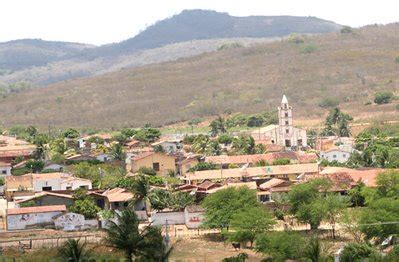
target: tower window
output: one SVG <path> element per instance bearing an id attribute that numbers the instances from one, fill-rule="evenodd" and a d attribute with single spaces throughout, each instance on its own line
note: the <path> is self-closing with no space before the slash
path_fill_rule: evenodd
<path id="1" fill-rule="evenodd" d="M 285 117 L 288 117 L 288 112 L 286 112 L 285 115 Z"/>
<path id="2" fill-rule="evenodd" d="M 286 133 L 288 134 L 289 133 L 289 129 L 286 129 Z"/>
<path id="3" fill-rule="evenodd" d="M 289 121 L 285 121 L 285 125 L 289 125 Z"/>

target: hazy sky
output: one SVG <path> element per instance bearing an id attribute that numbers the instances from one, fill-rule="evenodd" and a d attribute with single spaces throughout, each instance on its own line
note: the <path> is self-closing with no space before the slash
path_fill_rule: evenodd
<path id="1" fill-rule="evenodd" d="M 140 1 L 132 0 L 0 0 L 0 42 L 16 39 L 27 38 L 39 38 L 47 40 L 55 40 L 90 43 L 96 45 L 120 41 L 132 37 L 147 26 L 157 21 L 173 15 L 185 9 L 209 9 L 226 12 L 235 16 L 262 15 L 285 15 L 314 16 L 354 27 L 376 23 L 387 23 L 399 21 L 399 0 L 393 0 L 194 0 L 144 0 Z"/>

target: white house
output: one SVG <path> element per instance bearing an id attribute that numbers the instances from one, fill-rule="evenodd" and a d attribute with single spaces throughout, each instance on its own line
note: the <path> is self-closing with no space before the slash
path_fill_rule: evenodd
<path id="1" fill-rule="evenodd" d="M 270 126 L 260 128 L 252 132 L 251 135 L 254 139 L 260 141 L 264 141 L 271 144 L 275 144 L 289 148 L 294 147 L 307 147 L 307 137 L 306 130 L 294 127 L 293 124 L 293 112 L 292 108 L 288 103 L 287 97 L 284 95 L 281 102 L 281 106 L 278 107 L 278 111 L 279 125 L 268 125 Z"/>
<path id="2" fill-rule="evenodd" d="M 76 177 L 70 176 L 72 177 L 67 178 L 62 181 L 60 186 L 61 188 L 61 190 L 75 190 L 79 188 L 90 189 L 92 189 L 92 183 L 90 180 Z"/>
<path id="3" fill-rule="evenodd" d="M 108 153 L 94 153 L 96 154 L 92 154 L 92 155 L 95 159 L 99 161 L 104 162 L 112 161 L 113 159 L 112 155 Z"/>
<path id="4" fill-rule="evenodd" d="M 66 231 L 76 231 L 90 229 L 97 229 L 98 227 L 98 220 L 95 219 L 91 220 L 85 220 L 84 216 L 80 214 L 70 212 L 60 215 L 54 219 L 55 228 L 60 229 Z"/>
<path id="5" fill-rule="evenodd" d="M 344 163 L 348 161 L 350 157 L 352 152 L 350 151 L 345 150 L 337 148 L 326 151 L 321 151 L 320 153 L 320 157 L 330 162 L 335 161 L 336 161 L 340 163 Z"/>
<path id="6" fill-rule="evenodd" d="M 178 151 L 178 150 L 182 148 L 181 141 L 179 140 L 165 140 L 167 141 L 162 141 L 156 142 L 151 144 L 152 147 L 156 147 L 158 146 L 162 147 L 163 152 L 168 153 L 174 153 Z"/>
<path id="7" fill-rule="evenodd" d="M 55 205 L 53 206 L 46 206 L 28 207 L 7 209 L 7 230 L 21 230 L 34 227 L 41 227 L 50 225 L 50 226 L 54 225 L 54 219 L 59 215 L 66 211 L 66 205 Z"/>
<path id="8" fill-rule="evenodd" d="M 12 168 L 10 163 L 6 163 L 0 162 L 0 177 L 9 176 L 11 175 L 11 170 Z"/>

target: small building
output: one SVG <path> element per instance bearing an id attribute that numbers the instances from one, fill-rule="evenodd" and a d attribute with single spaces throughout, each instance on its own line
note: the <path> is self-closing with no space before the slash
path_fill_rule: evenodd
<path id="1" fill-rule="evenodd" d="M 21 206 L 25 203 L 29 202 L 33 202 L 35 207 L 36 206 L 44 206 L 61 205 L 70 206 L 74 203 L 74 199 L 72 195 L 68 194 L 57 193 L 48 191 L 45 191 L 36 193 L 32 196 L 26 197 L 22 199 L 14 201 L 16 205 Z"/>
<path id="2" fill-rule="evenodd" d="M 330 162 L 336 161 L 339 163 L 344 163 L 348 161 L 352 153 L 352 152 L 344 150 L 337 148 L 326 151 L 321 151 L 320 153 L 320 157 Z"/>
<path id="3" fill-rule="evenodd" d="M 273 193 L 277 193 L 279 194 L 284 193 L 288 193 L 292 184 L 290 181 L 276 178 L 273 178 L 259 185 L 259 191 L 257 192 L 258 200 L 262 203 L 272 202 L 273 200 Z"/>
<path id="4" fill-rule="evenodd" d="M 178 162 L 178 171 L 180 175 L 185 176 L 189 169 L 193 167 L 199 163 L 199 159 L 200 155 L 190 155 Z"/>
<path id="5" fill-rule="evenodd" d="M 105 163 L 106 162 L 112 161 L 113 159 L 112 155 L 108 153 L 101 152 L 97 153 L 94 153 L 90 155 L 97 160 Z"/>
<path id="6" fill-rule="evenodd" d="M 50 162 L 46 164 L 45 165 L 43 169 L 44 170 L 53 170 L 55 172 L 62 172 L 66 169 L 66 165 L 63 164 L 53 163 Z"/>
<path id="7" fill-rule="evenodd" d="M 32 228 L 51 226 L 52 228 L 54 225 L 54 219 L 59 215 L 66 211 L 66 205 L 56 205 L 52 206 L 48 206 L 28 207 L 7 209 L 7 230 L 20 230 Z"/>
<path id="8" fill-rule="evenodd" d="M 0 162 L 0 177 L 10 176 L 11 174 L 11 170 L 12 168 L 10 163 L 8 163 Z"/>
<path id="9" fill-rule="evenodd" d="M 305 129 L 301 129 L 293 126 L 293 111 L 291 106 L 289 105 L 287 97 L 284 95 L 282 99 L 281 104 L 278 108 L 279 125 L 270 125 L 266 127 L 262 127 L 252 132 L 251 135 L 255 140 L 260 141 L 267 141 L 268 143 L 275 144 L 289 148 L 298 148 L 307 147 L 307 133 Z"/>
<path id="10" fill-rule="evenodd" d="M 180 140 L 164 140 L 166 141 L 161 141 L 152 143 L 151 145 L 153 148 L 160 147 L 161 147 L 163 152 L 170 154 L 171 153 L 175 153 L 182 148 L 182 141 Z"/>
<path id="11" fill-rule="evenodd" d="M 174 156 L 158 152 L 145 152 L 131 158 L 131 172 L 135 173 L 142 167 L 151 168 L 155 170 L 159 175 L 165 175 L 171 171 L 176 172 L 176 157 Z"/>
<path id="12" fill-rule="evenodd" d="M 36 146 L 25 141 L 14 138 L 16 137 L 12 137 L 1 135 L 0 136 L 0 162 L 8 163 L 12 163 L 14 161 L 18 158 L 23 158 L 21 159 L 26 160 L 32 157 L 32 156 L 36 150 Z"/>

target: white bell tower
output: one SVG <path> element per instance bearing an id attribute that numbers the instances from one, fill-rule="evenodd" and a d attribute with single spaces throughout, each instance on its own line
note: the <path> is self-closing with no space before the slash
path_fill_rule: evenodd
<path id="1" fill-rule="evenodd" d="M 293 122 L 292 107 L 290 106 L 289 105 L 287 97 L 284 94 L 283 96 L 280 107 L 278 107 L 279 121 L 279 144 L 289 147 L 294 146 L 295 142 L 294 141 L 294 133 Z"/>

